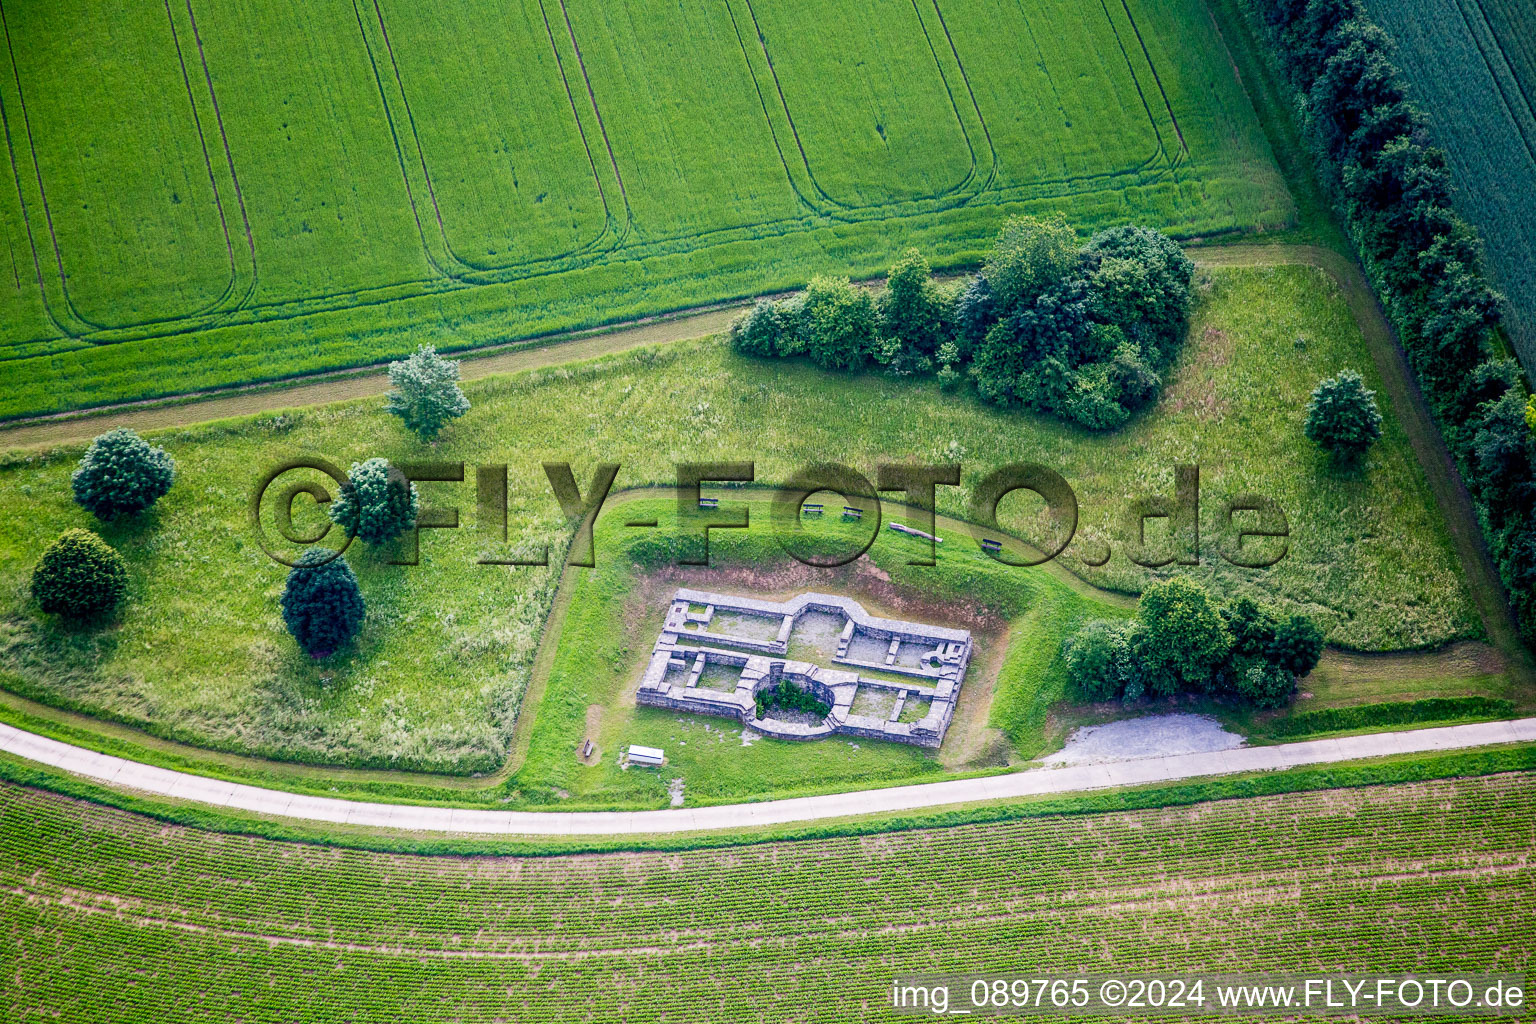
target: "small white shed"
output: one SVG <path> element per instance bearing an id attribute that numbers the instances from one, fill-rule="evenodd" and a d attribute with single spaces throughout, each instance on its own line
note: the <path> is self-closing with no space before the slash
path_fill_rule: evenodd
<path id="1" fill-rule="evenodd" d="M 664 763 L 664 750 L 657 748 L 639 745 L 631 745 L 628 749 L 628 761 L 632 764 L 660 766 Z"/>

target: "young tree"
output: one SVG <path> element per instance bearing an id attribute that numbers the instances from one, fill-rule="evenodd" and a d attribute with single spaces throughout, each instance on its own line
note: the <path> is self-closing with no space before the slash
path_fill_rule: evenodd
<path id="1" fill-rule="evenodd" d="M 63 532 L 44 553 L 31 578 L 31 591 L 43 612 L 77 620 L 85 620 L 107 615 L 117 607 L 126 593 L 128 580 L 127 570 L 120 555 L 94 533 L 80 529 L 70 529 Z"/>
<path id="2" fill-rule="evenodd" d="M 862 368 L 876 352 L 879 340 L 878 316 L 873 299 L 865 289 L 853 288 L 846 278 L 817 277 L 812 280 L 806 290 L 801 316 L 805 349 L 813 362 L 826 369 L 848 370 Z"/>
<path id="3" fill-rule="evenodd" d="M 1363 454 L 1381 435 L 1382 418 L 1375 401 L 1373 392 L 1366 388 L 1360 375 L 1352 369 L 1346 369 L 1335 377 L 1321 381 L 1313 392 L 1308 406 L 1305 427 L 1306 436 L 1337 459 L 1350 462 Z"/>
<path id="4" fill-rule="evenodd" d="M 345 561 L 328 550 L 310 549 L 290 571 L 280 602 L 284 623 L 301 648 L 311 657 L 318 660 L 329 656 L 347 644 L 359 631 L 365 615 L 365 606 L 356 577 Z"/>
<path id="5" fill-rule="evenodd" d="M 460 371 L 459 362 L 439 357 L 432 345 L 424 345 L 407 359 L 390 363 L 389 371 L 391 387 L 386 404 L 387 411 L 400 417 L 406 426 L 424 440 L 433 441 L 448 422 L 465 414 L 471 406 L 459 386 Z"/>
<path id="6" fill-rule="evenodd" d="M 145 511 L 171 488 L 175 474 L 175 464 L 163 448 L 151 446 L 130 429 L 118 428 L 95 438 L 71 477 L 73 493 L 77 503 L 101 520 L 108 521 Z"/>
<path id="7" fill-rule="evenodd" d="M 416 524 L 419 511 L 419 497 L 415 486 L 383 458 L 375 458 L 351 465 L 347 482 L 341 486 L 339 496 L 331 502 L 328 512 L 331 519 L 346 530 L 348 534 L 371 544 L 385 543 L 400 536 Z"/>
<path id="8" fill-rule="evenodd" d="M 899 339 L 906 351 L 917 356 L 932 356 L 949 338 L 948 310 L 942 292 L 932 279 L 929 263 L 917 249 L 908 249 L 890 269 L 887 279 L 887 288 L 879 303 L 884 335 L 888 338 Z"/>
<path id="9" fill-rule="evenodd" d="M 1155 696 L 1167 696 L 1182 690 L 1205 692 L 1212 687 L 1217 672 L 1227 659 L 1232 639 L 1215 604 L 1203 586 L 1189 579 L 1179 576 L 1153 583 L 1144 591 L 1138 606 L 1137 659 Z"/>

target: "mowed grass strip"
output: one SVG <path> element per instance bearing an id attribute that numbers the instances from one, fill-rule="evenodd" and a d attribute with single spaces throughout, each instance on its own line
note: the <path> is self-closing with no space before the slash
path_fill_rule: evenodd
<path id="1" fill-rule="evenodd" d="M 7 1003 L 80 1021 L 155 1022 L 293 1017 L 478 1021 L 762 1020 L 765 1008 L 812 1022 L 887 1017 L 892 979 L 920 973 L 994 972 L 1034 977 L 1207 972 L 1326 973 L 1369 952 L 1371 968 L 1385 973 L 1528 972 L 1534 933 L 1527 907 L 1536 779 L 1518 774 L 1202 803 L 1192 808 L 1051 816 L 991 824 L 702 850 L 524 858 L 391 855 L 202 832 L 9 784 L 0 787 L 0 927 L 8 950 Z"/>
<path id="2" fill-rule="evenodd" d="M 9 289 L 0 264 L 0 416 L 15 416 L 356 365 L 399 355 L 425 339 L 455 350 L 801 285 L 816 272 L 874 276 L 910 244 L 947 266 L 976 260 L 1008 214 L 1063 211 L 1086 230 L 1137 219 L 1187 236 L 1285 226 L 1295 212 L 1252 113 L 1199 0 L 1155 6 L 1124 2 L 1081 11 L 1034 0 L 1005 8 L 978 0 L 733 0 L 686 6 L 655 0 L 615 5 L 583 0 L 457 0 L 423 11 L 388 0 L 245 3 L 206 0 L 108 17 L 78 6 L 43 25 L 31 8 L 6 11 L 24 89 L 42 106 L 30 129 L 43 162 L 40 187 L 12 76 L 0 75 L 15 173 L 0 188 L 0 225 L 11 245 Z M 39 190 L 61 193 L 64 273 L 56 267 Z M 74 75 L 98 53 L 109 53 L 103 75 Z"/>
<path id="3" fill-rule="evenodd" d="M 1304 400 L 1317 380 L 1352 365 L 1374 382 L 1371 359 L 1342 299 L 1320 270 L 1211 269 L 1200 287 L 1192 337 L 1157 407 L 1112 436 L 1090 436 L 1055 422 L 989 407 L 925 381 L 826 374 L 799 363 L 759 362 L 733 356 L 723 340 L 683 343 L 469 385 L 474 408 L 432 448 L 413 442 L 377 399 L 156 434 L 179 463 L 179 482 L 145 522 L 102 529 L 129 562 L 135 589 L 120 623 L 105 631 L 71 631 L 40 621 L 27 602 L 27 575 L 46 546 L 66 526 L 96 526 L 70 499 L 69 476 L 81 449 L 14 458 L 0 470 L 0 661 L 8 687 L 41 700 L 125 721 L 196 744 L 302 761 L 485 772 L 501 766 L 554 592 L 556 569 L 477 565 L 487 553 L 527 555 L 546 543 L 557 567 L 570 534 L 539 463 L 570 460 L 584 489 L 598 459 L 621 462 L 618 487 L 674 482 L 676 462 L 753 459 L 761 482 L 781 483 L 797 468 L 831 459 L 872 474 L 880 461 L 962 462 L 967 489 L 940 488 L 941 511 L 965 518 L 968 487 L 1006 462 L 1039 461 L 1062 473 L 1077 491 L 1080 532 L 1062 563 L 1092 582 L 1131 593 L 1172 570 L 1192 573 L 1225 598 L 1244 593 L 1319 617 L 1334 643 L 1373 651 L 1420 647 L 1481 634 L 1474 607 L 1419 467 L 1389 410 L 1386 435 L 1356 474 L 1335 473 L 1301 434 Z M 301 658 L 280 624 L 276 603 L 286 570 L 263 554 L 251 535 L 246 506 L 257 480 L 278 462 L 318 454 L 343 467 L 368 457 L 465 461 L 468 482 L 420 484 L 425 505 L 459 507 L 462 527 L 423 534 L 420 567 L 398 568 L 359 547 L 346 556 L 361 576 L 371 615 L 357 648 L 324 669 Z M 1123 518 L 1132 498 L 1173 492 L 1173 466 L 1199 463 L 1206 547 L 1199 567 L 1148 571 L 1125 561 Z M 1262 493 L 1280 502 L 1292 524 L 1288 555 L 1272 569 L 1236 569 L 1217 555 L 1224 495 Z M 474 465 L 508 464 L 510 542 L 490 546 L 475 530 Z M 1028 671 L 1048 672 L 1056 648 L 1042 642 Z M 1108 543 L 1114 556 L 1101 570 L 1081 564 Z M 1020 516 L 1030 508 L 1016 495 L 1003 512 Z"/>

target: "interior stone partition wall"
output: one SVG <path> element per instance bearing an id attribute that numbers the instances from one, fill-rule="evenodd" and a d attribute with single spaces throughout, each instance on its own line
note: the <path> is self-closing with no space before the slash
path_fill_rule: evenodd
<path id="1" fill-rule="evenodd" d="M 733 718 L 766 735 L 799 741 L 844 734 L 939 748 L 951 721 L 973 648 L 970 631 L 873 616 L 852 598 L 808 592 L 783 603 L 682 588 L 676 591 L 636 696 L 641 705 Z M 818 724 L 757 716 L 756 694 L 785 680 L 809 690 L 832 708 Z M 843 626 L 828 666 L 788 657 L 797 627 L 810 612 L 842 617 Z M 861 690 L 887 693 L 894 698 L 890 711 L 882 715 L 855 714 L 852 709 Z M 927 712 L 914 721 L 901 721 L 907 703 L 927 701 Z M 887 675 L 878 679 L 868 674 L 870 669 Z M 699 685 L 708 673 L 711 685 Z"/>

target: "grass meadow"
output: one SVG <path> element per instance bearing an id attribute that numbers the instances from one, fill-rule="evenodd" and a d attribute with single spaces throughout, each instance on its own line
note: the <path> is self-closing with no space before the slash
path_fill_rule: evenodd
<path id="1" fill-rule="evenodd" d="M 141 5 L 71 1 L 5 9 L 0 84 L 13 174 L 0 186 L 0 229 L 8 240 L 12 275 L 0 277 L 0 418 L 376 362 L 428 340 L 452 350 L 796 286 L 818 271 L 876 276 L 909 244 L 946 266 L 977 260 L 1008 213 L 1060 210 L 1085 229 L 1138 220 L 1187 236 L 1286 227 L 1296 212 L 1256 118 L 1201 0 L 1092 6 L 877 0 L 723 0 L 693 5 L 647 0 L 617 5 L 591 0 L 457 0 L 425 7 L 391 0 Z"/>
<path id="2" fill-rule="evenodd" d="M 1203 802 L 1197 806 L 1031 816 L 991 823 L 703 849 L 554 856 L 413 856 L 207 832 L 12 784 L 0 784 L 0 936 L 10 953 L 2 993 L 21 1014 L 58 1014 L 75 1021 L 170 1022 L 268 1018 L 442 1021 L 807 1020 L 887 1019 L 892 979 L 928 973 L 993 972 L 1010 976 L 1071 977 L 1087 974 L 1329 973 L 1369 948 L 1372 969 L 1388 974 L 1529 973 L 1533 943 L 1528 862 L 1536 778 L 1520 773 Z"/>
<path id="3" fill-rule="evenodd" d="M 1049 420 L 990 408 L 966 393 L 946 394 L 930 381 L 826 374 L 800 363 L 760 362 L 734 356 L 722 339 L 682 343 L 474 383 L 467 390 L 475 407 L 433 447 L 413 441 L 375 399 L 157 433 L 180 467 L 177 485 L 142 522 L 100 528 L 129 561 L 132 595 L 119 620 L 102 629 L 70 630 L 39 617 L 26 592 L 31 566 L 60 529 L 95 525 L 71 500 L 68 481 L 79 447 L 9 457 L 0 471 L 0 666 L 5 687 L 36 700 L 127 723 L 194 745 L 306 762 L 458 772 L 494 772 L 504 761 L 559 579 L 555 568 L 476 564 L 479 558 L 525 557 L 546 544 L 557 567 L 572 532 L 539 467 L 543 460 L 570 460 L 584 489 L 595 461 L 618 461 L 618 488 L 674 481 L 676 461 L 755 459 L 758 480 L 775 484 L 811 462 L 841 461 L 871 473 L 881 460 L 960 461 L 966 487 L 940 489 L 940 512 L 966 517 L 966 493 L 985 472 L 1011 461 L 1039 461 L 1059 471 L 1077 491 L 1081 535 L 1056 566 L 1103 588 L 1133 594 L 1153 575 L 1119 555 L 1123 511 L 1138 494 L 1171 492 L 1175 462 L 1200 464 L 1205 539 L 1215 545 L 1223 494 L 1253 490 L 1279 501 L 1291 523 L 1288 555 L 1271 569 L 1238 569 L 1206 548 L 1200 566 L 1181 567 L 1224 596 L 1245 593 L 1317 616 L 1337 646 L 1396 651 L 1480 636 L 1480 625 L 1423 477 L 1394 418 L 1360 471 L 1339 476 L 1301 436 L 1301 410 L 1314 381 L 1349 365 L 1375 376 L 1361 336 L 1325 275 L 1307 267 L 1203 271 L 1192 337 L 1159 405 L 1112 436 L 1092 436 Z M 249 524 L 248 501 L 261 476 L 284 459 L 321 455 L 343 468 L 365 458 L 464 460 L 468 483 L 420 483 L 424 506 L 460 508 L 461 529 L 423 531 L 419 566 L 405 568 L 360 545 L 346 554 L 361 580 L 370 613 L 356 648 L 322 666 L 301 657 L 280 623 L 276 602 L 286 570 L 263 552 Z M 489 538 L 476 522 L 475 464 L 508 464 L 509 539 Z M 1055 658 L 1054 641 L 1010 651 L 1018 677 L 1043 678 Z M 1004 698 L 992 710 L 1002 729 L 1021 738 L 1038 727 L 1038 708 L 1010 711 Z M 1030 509 L 1018 495 L 1004 500 L 1003 513 L 1021 520 Z M 1113 557 L 1099 569 L 1083 564 L 1107 544 Z M 300 521 L 323 513 L 300 502 Z"/>

